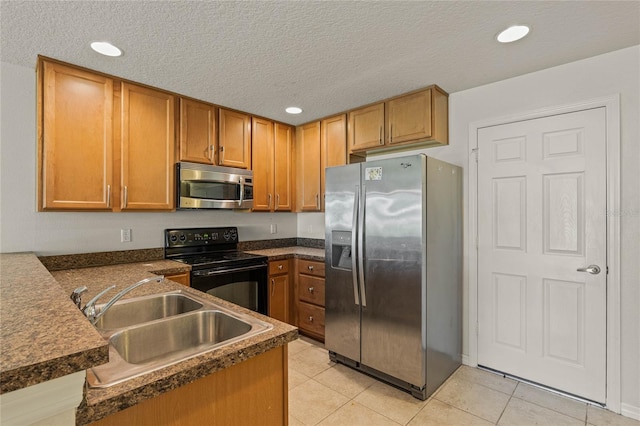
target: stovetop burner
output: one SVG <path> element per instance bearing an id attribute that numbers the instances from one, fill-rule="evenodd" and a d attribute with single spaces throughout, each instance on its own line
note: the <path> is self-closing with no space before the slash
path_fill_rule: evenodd
<path id="1" fill-rule="evenodd" d="M 268 257 L 237 251 L 238 235 L 236 227 L 219 227 L 217 228 L 196 228 L 165 230 L 165 258 L 177 261 L 191 265 L 193 269 L 216 268 L 226 267 L 231 268 L 258 264 L 266 261 Z"/>

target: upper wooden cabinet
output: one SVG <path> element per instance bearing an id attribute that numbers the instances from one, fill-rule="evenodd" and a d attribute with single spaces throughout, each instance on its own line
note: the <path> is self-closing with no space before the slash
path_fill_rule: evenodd
<path id="1" fill-rule="evenodd" d="M 293 205 L 294 194 L 293 187 L 293 161 L 294 127 L 280 123 L 275 123 L 274 130 L 274 165 L 273 169 L 274 173 L 274 190 L 275 194 L 274 207 L 274 211 L 293 211 Z"/>
<path id="2" fill-rule="evenodd" d="M 322 120 L 320 124 L 321 132 L 321 189 L 322 195 L 321 208 L 324 212 L 324 197 L 325 169 L 329 167 L 345 165 L 347 160 L 347 145 L 346 140 L 347 136 L 346 129 L 347 127 L 346 114 L 341 114 L 336 116 Z"/>
<path id="3" fill-rule="evenodd" d="M 348 113 L 348 124 L 349 128 L 348 135 L 349 152 L 360 151 L 373 148 L 378 148 L 384 145 L 384 102 L 353 110 Z"/>
<path id="4" fill-rule="evenodd" d="M 252 117 L 252 139 L 253 191 L 253 211 L 270 211 L 273 209 L 274 187 L 273 175 L 274 161 L 274 126 L 272 121 Z"/>
<path id="5" fill-rule="evenodd" d="M 389 99 L 383 102 L 350 111 L 349 116 L 348 141 L 349 153 L 359 152 L 383 148 L 391 148 L 397 146 L 418 143 L 425 146 L 432 145 L 448 145 L 448 94 L 435 85 L 424 89 Z"/>
<path id="6" fill-rule="evenodd" d="M 253 211 L 292 211 L 292 183 L 293 127 L 280 123 L 274 123 L 269 120 L 253 117 L 252 122 L 252 168 L 254 175 L 254 202 Z"/>
<path id="7" fill-rule="evenodd" d="M 321 163 L 320 159 L 321 155 L 320 138 L 320 122 L 316 121 L 296 128 L 296 149 L 297 203 L 297 211 L 321 211 L 321 185 L 320 181 L 321 177 Z"/>
<path id="8" fill-rule="evenodd" d="M 128 83 L 122 83 L 121 136 L 122 175 L 121 179 L 122 185 L 121 210 L 170 210 L 175 208 L 174 182 L 175 118 L 175 97 L 168 93 Z"/>
<path id="9" fill-rule="evenodd" d="M 71 209 L 76 210 L 104 210 L 112 208 L 114 187 L 113 182 L 113 79 L 55 63 L 39 61 L 38 95 L 39 151 L 38 204 L 39 210 Z"/>
<path id="10" fill-rule="evenodd" d="M 434 144 L 448 144 L 448 95 L 435 85 L 426 89 L 391 99 L 386 102 L 386 121 L 387 125 L 386 144 L 390 146 L 401 144 L 413 143 L 422 141 Z"/>
<path id="11" fill-rule="evenodd" d="M 184 161 L 208 164 L 217 164 L 217 147 L 216 120 L 217 108 L 213 105 L 189 99 L 180 98 L 180 122 L 179 145 L 179 161 Z"/>
<path id="12" fill-rule="evenodd" d="M 219 108 L 219 165 L 238 168 L 251 169 L 251 119 L 249 115 L 238 112 Z"/>

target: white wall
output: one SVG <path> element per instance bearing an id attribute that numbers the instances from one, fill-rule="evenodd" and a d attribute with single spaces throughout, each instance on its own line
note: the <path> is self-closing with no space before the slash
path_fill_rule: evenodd
<path id="1" fill-rule="evenodd" d="M 54 212 L 38 213 L 36 209 L 36 115 L 35 70 L 2 62 L 0 70 L 1 81 L 0 130 L 0 252 L 33 251 L 41 255 L 123 250 L 162 247 L 164 228 L 207 226 L 238 226 L 240 241 L 297 237 L 297 214 L 250 213 L 212 210 L 202 211 L 180 211 L 173 213 L 73 213 Z M 132 243 L 120 243 L 120 228 L 132 228 Z M 304 236 L 309 238 L 325 238 L 322 230 L 319 237 L 314 233 Z M 277 234 L 270 234 L 270 226 L 277 223 Z"/>
<path id="2" fill-rule="evenodd" d="M 640 45 L 611 53 L 456 93 L 450 95 L 450 135 L 452 140 L 468 145 L 469 124 L 480 121 L 533 111 L 548 107 L 569 105 L 620 93 L 621 131 L 621 212 L 612 212 L 621 216 L 621 333 L 621 398 L 623 414 L 640 418 L 640 309 L 640 207 L 640 133 L 639 129 L 640 113 L 639 105 L 640 91 Z M 465 353 L 468 354 L 468 335 L 465 329 Z M 468 153 L 464 158 L 464 165 L 468 167 Z"/>

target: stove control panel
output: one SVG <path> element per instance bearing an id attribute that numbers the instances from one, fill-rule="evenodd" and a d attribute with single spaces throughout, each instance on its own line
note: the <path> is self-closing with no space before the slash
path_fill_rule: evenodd
<path id="1" fill-rule="evenodd" d="M 219 244 L 237 244 L 238 240 L 238 233 L 236 227 L 218 227 L 216 228 L 191 228 L 185 229 L 165 230 L 165 247 L 205 246 Z"/>

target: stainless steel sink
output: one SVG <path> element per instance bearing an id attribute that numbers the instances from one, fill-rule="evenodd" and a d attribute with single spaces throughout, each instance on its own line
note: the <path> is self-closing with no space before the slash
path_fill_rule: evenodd
<path id="1" fill-rule="evenodd" d="M 87 369 L 87 380 L 90 387 L 107 387 L 124 381 L 180 362 L 270 330 L 273 326 L 250 315 L 237 312 L 211 301 L 207 296 L 200 297 L 180 291 L 124 300 L 113 305 L 96 325 L 102 336 L 109 341 L 109 363 Z"/>
<path id="2" fill-rule="evenodd" d="M 142 364 L 161 359 L 180 358 L 209 349 L 218 344 L 223 343 L 248 333 L 252 328 L 250 324 L 219 311 L 200 311 L 120 331 L 111 337 L 110 342 L 124 361 L 133 364 Z"/>
<path id="3" fill-rule="evenodd" d="M 197 310 L 203 308 L 202 304 L 180 293 L 167 293 L 163 294 L 142 297 L 134 299 L 124 300 L 113 305 L 103 316 L 99 318 L 95 325 L 98 330 L 108 330 L 119 329 L 133 325 L 151 321 Z M 97 306 L 98 310 L 102 306 Z"/>

